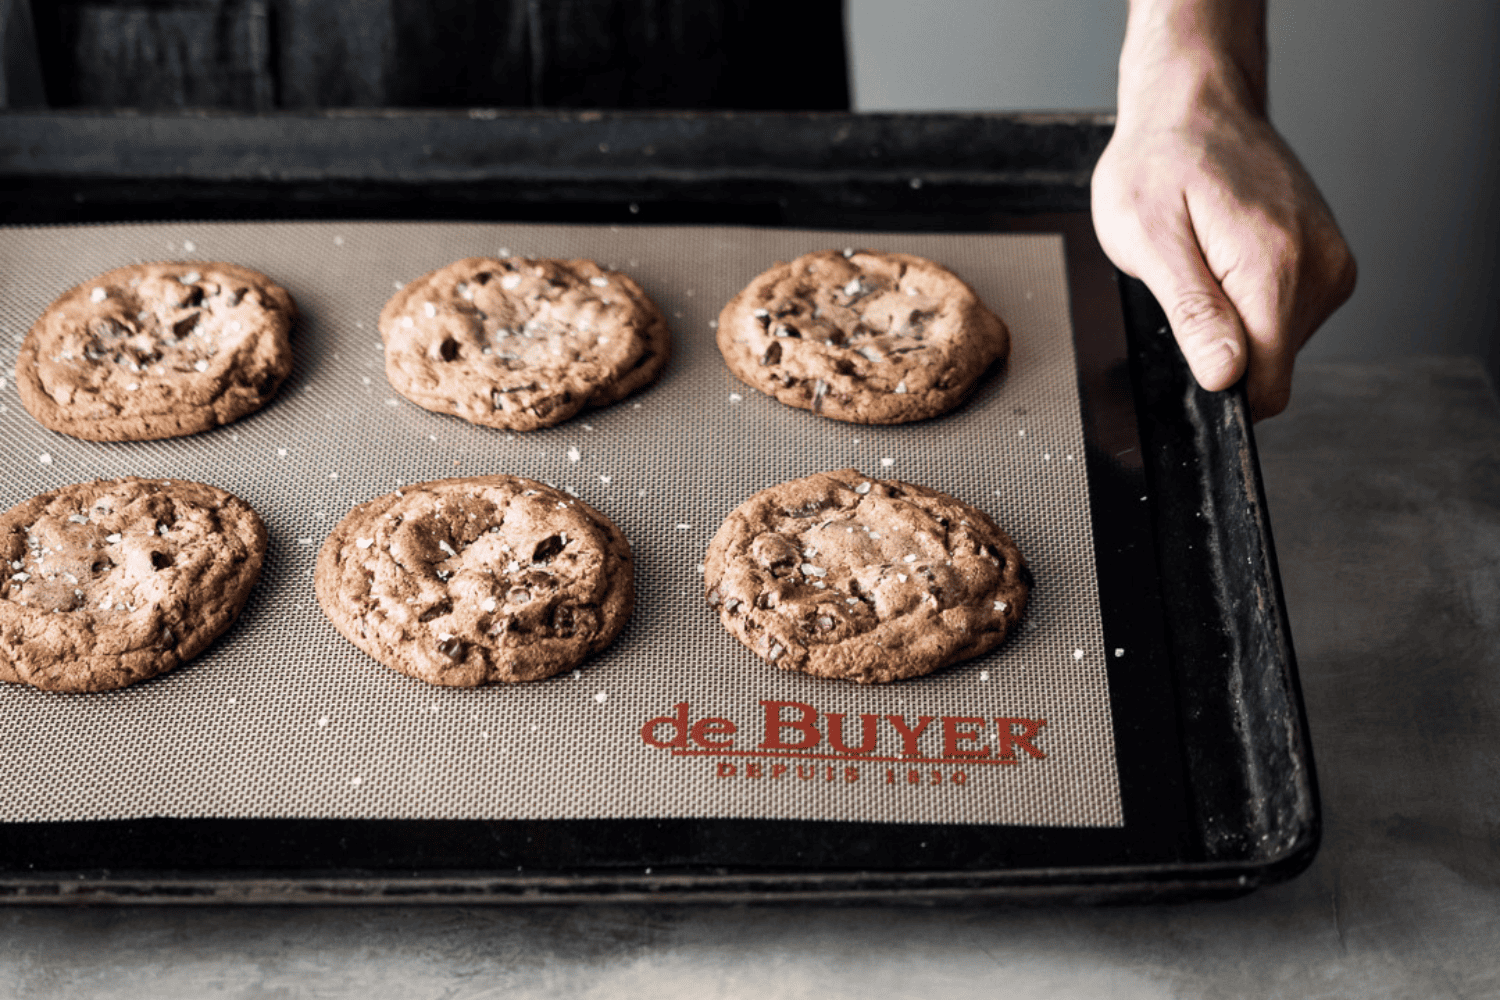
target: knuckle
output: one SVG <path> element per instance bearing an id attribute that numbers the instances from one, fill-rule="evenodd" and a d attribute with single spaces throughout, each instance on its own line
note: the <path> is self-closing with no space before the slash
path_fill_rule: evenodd
<path id="1" fill-rule="evenodd" d="M 1358 278 L 1358 266 L 1354 256 L 1346 244 L 1341 242 L 1334 267 L 1333 288 L 1336 304 L 1342 304 L 1354 293 Z"/>
<path id="2" fill-rule="evenodd" d="M 1257 420 L 1273 417 L 1283 412 L 1289 404 L 1291 395 L 1291 387 L 1288 381 L 1279 381 L 1273 385 L 1262 387 L 1251 399 L 1252 416 Z"/>
<path id="3" fill-rule="evenodd" d="M 1271 264 L 1272 273 L 1296 274 L 1301 271 L 1305 257 L 1303 242 L 1296 234 L 1273 224 L 1261 237 L 1261 243 L 1265 256 Z"/>
<path id="4" fill-rule="evenodd" d="M 1184 344 L 1192 344 L 1223 338 L 1224 327 L 1232 321 L 1228 304 L 1223 298 L 1208 291 L 1191 291 L 1179 295 L 1173 302 L 1170 319 L 1173 330 Z"/>

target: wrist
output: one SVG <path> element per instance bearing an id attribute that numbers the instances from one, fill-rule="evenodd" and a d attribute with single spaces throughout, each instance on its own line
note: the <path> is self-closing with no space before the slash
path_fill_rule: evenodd
<path id="1" fill-rule="evenodd" d="M 1206 109 L 1234 110 L 1264 117 L 1266 108 L 1265 10 L 1262 0 L 1132 0 L 1119 67 L 1118 112 L 1121 124 L 1127 124 L 1138 116 L 1187 118 Z"/>

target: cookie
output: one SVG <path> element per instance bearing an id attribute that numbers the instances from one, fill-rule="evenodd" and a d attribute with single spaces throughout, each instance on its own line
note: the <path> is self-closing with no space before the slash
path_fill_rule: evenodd
<path id="1" fill-rule="evenodd" d="M 461 260 L 411 282 L 387 302 L 378 322 L 385 345 L 387 378 L 395 390 L 421 407 L 491 427 L 525 431 L 555 425 L 585 409 L 615 402 L 655 381 L 670 353 L 670 332 L 661 311 L 629 276 L 600 268 L 594 261 L 477 257 Z"/>
<path id="2" fill-rule="evenodd" d="M 706 597 L 725 627 L 752 652 L 779 667 L 823 677 L 878 683 L 919 676 L 993 650 L 1016 625 L 1025 609 L 1033 578 L 1015 543 L 984 513 L 936 490 L 890 480 L 871 480 L 852 468 L 785 482 L 753 495 L 728 516 L 711 541 L 705 561 Z"/>
<path id="3" fill-rule="evenodd" d="M 755 279 L 722 309 L 716 339 L 729 368 L 744 383 L 786 404 L 841 421 L 866 424 L 895 424 L 930 418 L 954 408 L 967 396 L 993 362 L 1005 358 L 1010 341 L 1006 326 L 958 276 L 932 261 L 906 254 L 828 250 L 806 254 L 788 263 L 779 263 Z"/>
<path id="4" fill-rule="evenodd" d="M 196 656 L 235 621 L 259 574 L 267 547 L 267 532 L 257 513 L 239 498 L 213 486 L 182 480 L 151 480 L 129 477 L 70 485 L 33 497 L 0 515 L 0 556 L 7 566 L 0 587 L 0 680 L 64 693 L 114 690 L 160 674 Z"/>
<path id="5" fill-rule="evenodd" d="M 462 687 L 537 680 L 571 669 L 615 640 L 632 612 L 634 597 L 632 553 L 625 537 L 607 517 L 570 495 L 524 478 L 499 475 L 435 481 L 412 486 L 361 504 L 344 517 L 321 546 L 315 573 L 316 594 L 325 614 L 342 635 L 380 663 L 430 684 Z"/>
<path id="6" fill-rule="evenodd" d="M 44 427 L 93 441 L 148 440 L 189 435 L 228 423 L 259 409 L 273 396 L 293 365 L 289 336 L 297 311 L 292 296 L 261 273 L 229 263 L 178 262 L 134 265 L 115 269 L 67 291 L 39 318 L 22 343 L 16 363 L 17 386 L 24 406 Z"/>

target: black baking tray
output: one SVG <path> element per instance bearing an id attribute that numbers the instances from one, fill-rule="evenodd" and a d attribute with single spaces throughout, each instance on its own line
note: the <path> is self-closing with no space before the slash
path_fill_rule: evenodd
<path id="1" fill-rule="evenodd" d="M 1321 835 L 1315 773 L 1244 392 L 1205 393 L 1194 384 L 1151 295 L 1107 265 L 1088 220 L 1088 176 L 1111 131 L 1109 116 L 510 112 L 481 109 L 464 112 L 341 112 L 289 115 L 0 113 L 0 225 L 183 220 L 395 219 L 774 226 L 935 232 L 1047 231 L 1065 236 L 1105 644 L 1135 649 L 1128 674 L 1111 657 L 1108 677 L 1126 823 L 1119 829 L 747 820 L 435 821 L 174 819 L 0 824 L 0 902 L 29 903 L 736 901 L 1130 901 L 1232 895 L 1293 876 L 1310 864 Z"/>

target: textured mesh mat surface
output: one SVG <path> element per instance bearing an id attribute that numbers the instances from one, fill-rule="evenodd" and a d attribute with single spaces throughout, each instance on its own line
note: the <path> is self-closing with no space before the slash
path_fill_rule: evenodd
<path id="1" fill-rule="evenodd" d="M 66 483 L 128 474 L 201 479 L 251 502 L 270 526 L 270 550 L 263 575 L 238 623 L 200 658 L 142 686 L 103 695 L 61 696 L 0 684 L 0 819 L 11 821 L 166 817 L 523 818 L 737 817 L 908 822 L 1108 826 L 1122 823 L 1107 690 L 1103 647 L 1061 237 L 1046 235 L 889 235 L 747 229 L 370 223 L 182 224 L 0 230 L 0 454 L 5 464 L 0 506 Z M 578 671 L 528 686 L 459 690 L 431 688 L 378 665 L 341 638 L 318 610 L 310 576 L 322 538 L 352 505 L 419 480 L 501 472 L 523 475 L 571 489 L 622 527 L 637 555 L 637 610 L 621 639 Z M 847 466 L 940 489 L 985 509 L 1018 540 L 1038 579 L 1024 627 L 993 653 L 915 681 L 870 688 L 781 672 L 756 659 L 723 630 L 702 599 L 702 554 L 724 515 L 754 491 L 790 478 Z M 294 333 L 297 366 L 273 403 L 248 419 L 197 437 L 137 444 L 86 443 L 44 430 L 19 405 L 11 370 L 20 340 L 49 301 L 72 285 L 119 264 L 159 259 L 227 260 L 260 269 L 293 292 L 304 317 Z M 637 278 L 673 322 L 674 356 L 661 381 L 639 396 L 538 433 L 507 434 L 425 411 L 397 397 L 385 381 L 376 316 L 397 285 L 465 255 L 588 256 Z M 838 423 L 780 405 L 735 382 L 721 361 L 710 328 L 724 302 L 774 260 L 844 245 L 927 255 L 957 271 L 1006 320 L 1014 337 L 1011 357 L 956 414 L 914 425 L 877 428 Z M 856 755 L 831 745 L 828 713 L 844 713 L 844 742 L 861 748 L 862 714 L 874 716 L 875 747 Z"/>

